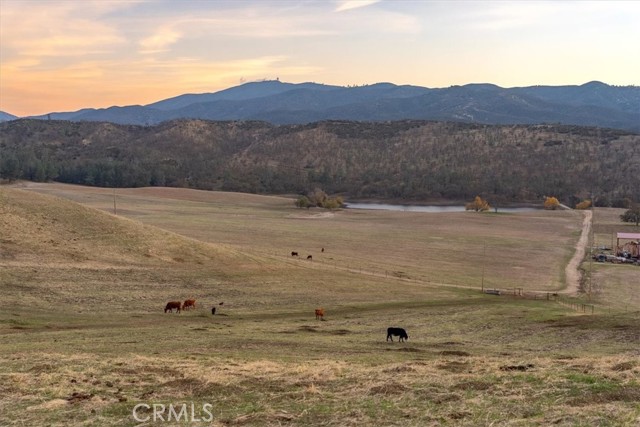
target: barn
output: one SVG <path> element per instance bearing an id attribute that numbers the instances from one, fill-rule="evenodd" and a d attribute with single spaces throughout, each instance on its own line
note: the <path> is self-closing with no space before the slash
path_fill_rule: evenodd
<path id="1" fill-rule="evenodd" d="M 616 255 L 627 258 L 640 258 L 640 233 L 634 233 L 618 232 L 617 235 L 616 251 Z"/>

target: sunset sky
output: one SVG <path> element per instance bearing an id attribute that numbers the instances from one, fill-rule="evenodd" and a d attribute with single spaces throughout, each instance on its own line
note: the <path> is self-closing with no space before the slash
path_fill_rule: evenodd
<path id="1" fill-rule="evenodd" d="M 503 87 L 582 84 L 594 80 L 616 85 L 640 85 L 640 1 L 456 1 L 388 0 L 335 1 L 97 0 L 0 0 L 0 110 L 19 116 L 121 105 L 145 104 L 185 93 L 213 92 L 250 81 L 278 78 L 290 83 L 312 82 L 339 85 L 357 85 L 387 82 L 436 88 L 471 83 L 493 83 Z"/>

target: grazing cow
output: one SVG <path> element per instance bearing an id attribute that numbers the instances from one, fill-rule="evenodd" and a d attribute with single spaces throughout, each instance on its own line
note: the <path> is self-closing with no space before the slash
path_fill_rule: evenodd
<path id="1" fill-rule="evenodd" d="M 319 308 L 315 309 L 316 320 L 324 320 L 324 318 L 323 318 L 325 313 L 323 308 Z"/>
<path id="2" fill-rule="evenodd" d="M 292 257 L 296 257 L 298 256 L 298 252 L 292 251 L 291 254 Z"/>
<path id="3" fill-rule="evenodd" d="M 166 304 L 164 312 L 167 313 L 168 311 L 173 313 L 173 309 L 176 309 L 178 314 L 181 310 L 181 302 L 179 301 L 171 301 Z"/>
<path id="4" fill-rule="evenodd" d="M 183 310 L 194 309 L 196 308 L 196 300 L 192 299 L 187 299 L 189 300 L 185 300 L 183 305 L 182 308 Z"/>
<path id="5" fill-rule="evenodd" d="M 387 340 L 388 342 L 390 338 L 393 343 L 393 336 L 399 336 L 399 342 L 403 342 L 403 341 L 408 339 L 408 336 L 406 331 L 402 328 L 389 327 L 387 330 Z"/>
<path id="6" fill-rule="evenodd" d="M 308 255 L 307 258 L 307 260 L 312 260 L 312 255 Z"/>
<path id="7" fill-rule="evenodd" d="M 212 307 L 211 312 L 212 315 L 215 315 L 216 309 L 216 307 Z"/>
<path id="8" fill-rule="evenodd" d="M 321 247 L 321 252 L 324 252 L 325 251 L 324 246 L 322 249 Z"/>

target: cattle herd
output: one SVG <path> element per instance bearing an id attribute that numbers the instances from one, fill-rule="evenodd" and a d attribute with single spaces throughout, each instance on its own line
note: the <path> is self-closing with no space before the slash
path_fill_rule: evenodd
<path id="1" fill-rule="evenodd" d="M 196 309 L 196 299 L 186 299 L 183 304 L 179 301 L 171 301 L 166 304 L 164 312 L 166 313 L 169 312 L 173 313 L 174 308 L 178 314 L 183 310 Z"/>
<path id="2" fill-rule="evenodd" d="M 187 299 L 182 303 L 179 301 L 170 301 L 166 304 L 164 312 L 169 312 L 173 313 L 174 308 L 178 314 L 183 310 L 196 309 L 196 299 Z M 408 335 L 405 329 L 396 327 L 389 327 L 387 330 L 387 341 L 391 340 L 393 343 L 393 336 L 399 336 L 399 342 L 402 342 L 408 339 Z M 324 321 L 325 311 L 323 308 L 315 308 L 315 314 L 316 320 Z M 291 257 L 297 257 L 300 255 L 295 251 L 291 251 Z M 212 315 L 215 315 L 216 311 L 215 306 L 211 310 Z M 312 261 L 312 255 L 308 255 L 307 259 Z M 218 304 L 221 306 L 225 303 L 222 302 Z M 320 252 L 324 252 L 324 248 L 322 248 Z"/>
<path id="3" fill-rule="evenodd" d="M 188 299 L 182 303 L 179 301 L 171 301 L 166 304 L 165 309 L 165 313 L 169 312 L 173 313 L 174 308 L 178 314 L 183 310 L 196 309 L 196 301 L 193 299 Z M 393 343 L 393 336 L 399 336 L 399 343 L 408 340 L 408 335 L 405 329 L 396 327 L 389 327 L 387 330 L 387 341 L 391 340 Z M 316 320 L 324 321 L 325 311 L 323 308 L 315 308 L 315 314 Z M 214 316 L 216 312 L 216 307 L 212 307 L 211 312 Z M 224 304 L 222 301 L 219 306 Z"/>

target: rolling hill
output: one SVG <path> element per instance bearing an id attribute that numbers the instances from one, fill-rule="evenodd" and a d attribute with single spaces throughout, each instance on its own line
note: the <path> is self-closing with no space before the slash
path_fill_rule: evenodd
<path id="1" fill-rule="evenodd" d="M 69 265 L 82 264 L 96 268 L 112 268 L 124 265 L 131 267 L 137 266 L 170 265 L 181 266 L 191 264 L 215 263 L 222 266 L 239 255 L 233 249 L 215 244 L 206 244 L 130 220 L 85 207 L 64 199 L 11 188 L 0 188 L 0 203 L 2 242 L 2 259 L 10 263 L 19 264 L 34 262 L 50 265 L 56 264 Z"/>
<path id="2" fill-rule="evenodd" d="M 262 121 L 218 122 L 195 120 L 170 121 L 154 126 L 117 125 L 113 123 L 23 120 L 0 123 L 0 178 L 40 181 L 54 180 L 85 185 L 125 187 L 163 186 L 274 194 L 305 194 L 317 187 L 355 199 L 426 201 L 435 199 L 470 200 L 480 193 L 494 205 L 509 202 L 540 202 L 545 195 L 554 195 L 569 205 L 591 196 L 602 206 L 625 206 L 625 199 L 640 200 L 640 137 L 637 133 L 600 128 L 554 125 L 491 126 L 464 123 L 412 121 L 378 122 L 327 121 L 303 125 L 273 125 Z"/>
<path id="3" fill-rule="evenodd" d="M 17 119 L 18 117 L 8 113 L 4 112 L 5 111 L 0 111 L 0 122 L 8 121 Z"/>
<path id="4" fill-rule="evenodd" d="M 581 215 L 571 211 L 545 211 L 511 215 L 466 213 L 432 214 L 344 210 L 320 219 L 274 197 L 153 188 L 119 190 L 118 217 L 41 193 L 57 194 L 106 211 L 114 195 L 110 189 L 22 183 L 23 188 L 0 187 L 0 288 L 4 297 L 0 318 L 0 374 L 2 382 L 4 426 L 132 425 L 152 413 L 143 409 L 156 403 L 194 410 L 198 418 L 205 403 L 211 405 L 214 425 L 397 425 L 481 425 L 488 420 L 495 425 L 636 425 L 640 393 L 638 351 L 640 324 L 633 287 L 638 267 L 629 265 L 596 265 L 599 288 L 592 298 L 526 298 L 515 295 L 516 287 L 558 289 L 560 272 L 574 246 Z M 197 309 L 169 314 L 162 310 L 167 301 L 194 297 Z M 388 325 L 406 327 L 410 341 L 401 343 L 384 341 Z M 313 261 L 292 258 L 285 250 L 315 248 Z M 500 286 L 506 293 L 499 296 L 481 293 L 479 270 L 486 286 Z M 325 321 L 314 320 L 313 309 L 321 305 L 326 311 Z M 222 239 L 234 242 L 235 254 L 223 250 Z M 320 238 L 329 243 L 326 252 L 319 253 Z M 173 233 L 198 234 L 200 242 Z M 573 309 L 587 306 L 595 312 Z"/>
<path id="5" fill-rule="evenodd" d="M 57 112 L 35 117 L 42 119 L 85 121 L 104 121 L 121 124 L 154 125 L 165 121 L 185 118 L 211 120 L 260 120 L 275 124 L 303 124 L 326 120 L 382 121 L 395 120 L 439 120 L 489 124 L 529 124 L 552 123 L 603 127 L 640 131 L 640 86 L 615 87 L 599 82 L 591 82 L 578 86 L 536 86 L 517 88 L 503 88 L 490 84 L 472 84 L 435 89 L 415 86 L 383 83 L 354 87 L 346 87 L 307 83 L 295 84 L 276 81 L 264 81 L 248 83 L 213 93 L 186 94 L 145 105 L 117 106 L 101 109 L 83 109 L 73 112 Z"/>

